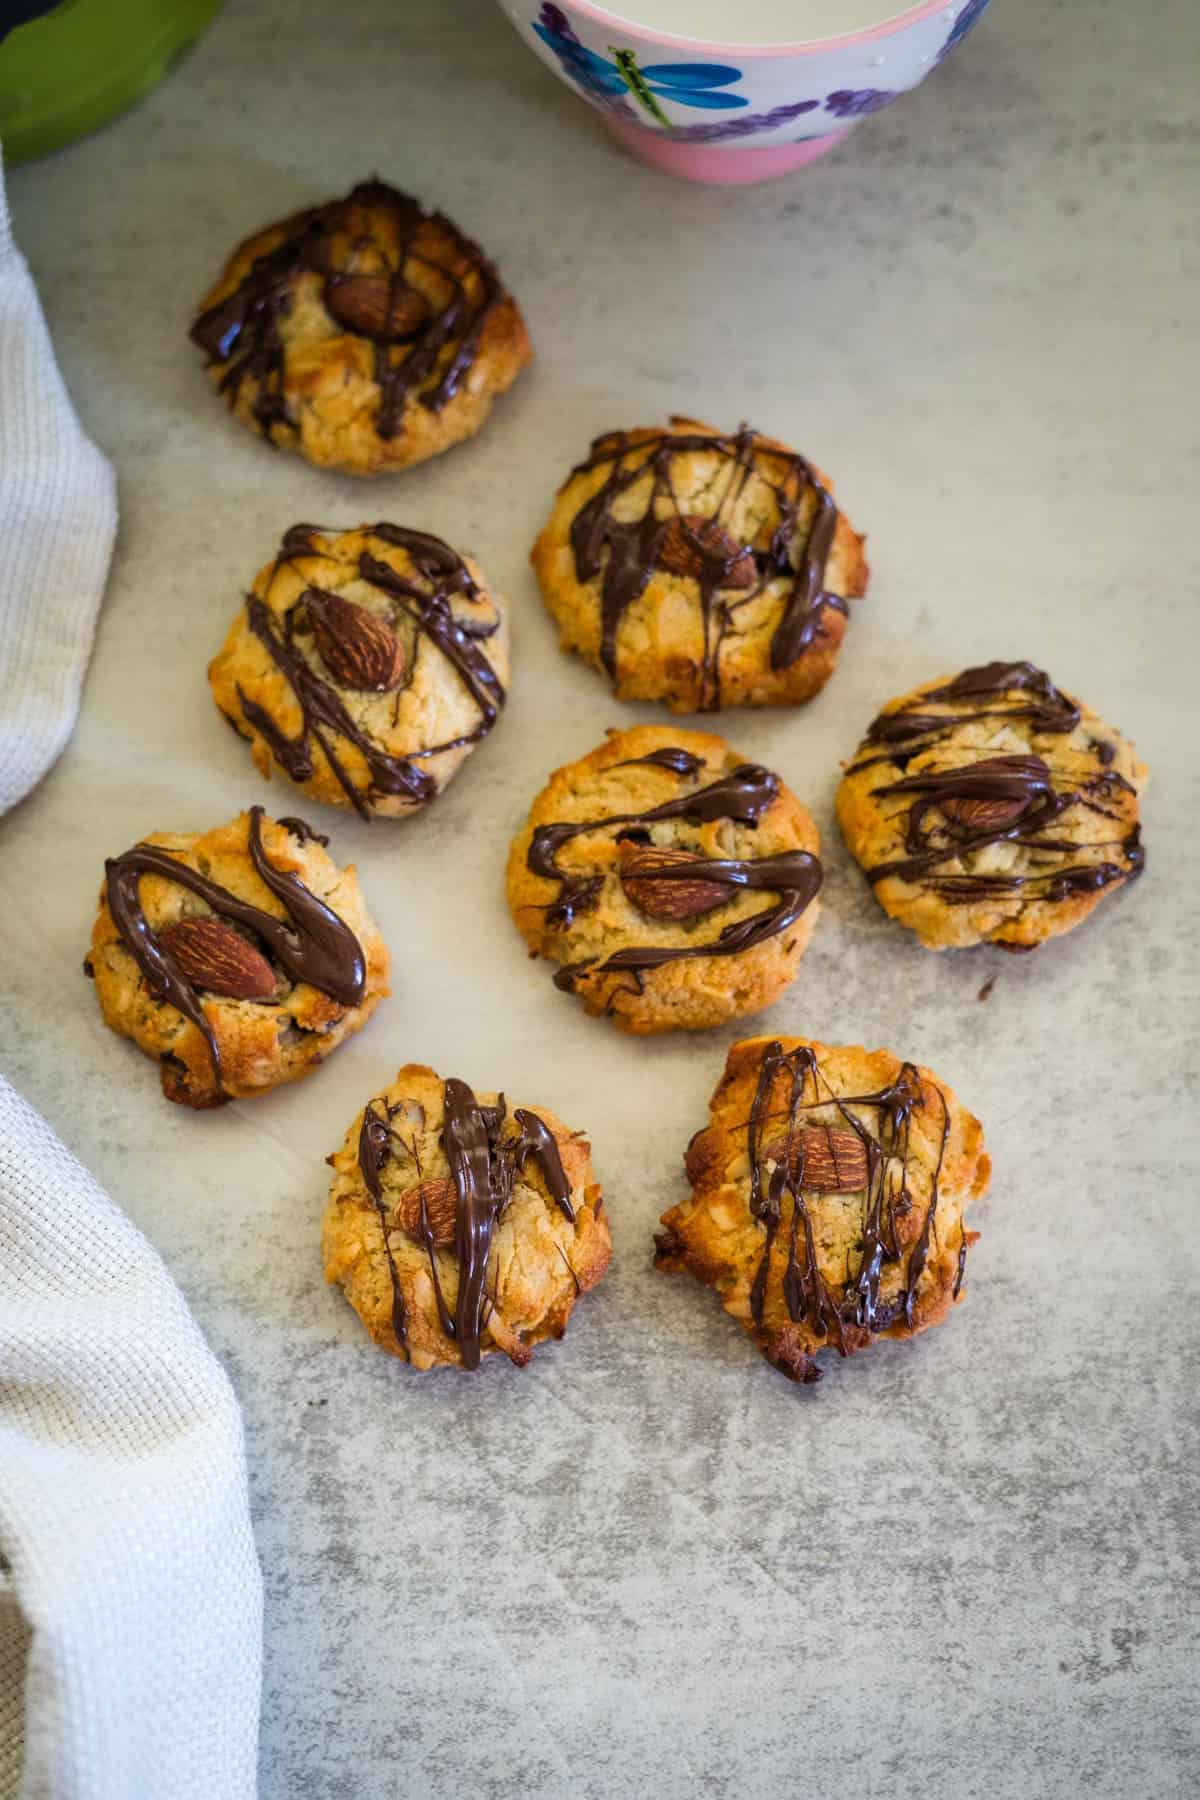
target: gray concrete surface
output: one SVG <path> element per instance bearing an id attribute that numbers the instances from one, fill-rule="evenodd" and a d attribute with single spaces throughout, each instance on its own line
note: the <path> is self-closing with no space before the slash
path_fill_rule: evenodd
<path id="1" fill-rule="evenodd" d="M 78 734 L 57 772 L 2 828 L 4 1059 L 15 1080 L 160 1246 L 232 1376 L 246 1413 L 255 1517 L 268 1594 L 262 1761 L 263 1800 L 921 1795 L 924 1800 L 1176 1800 L 1200 1786 L 1197 1682 L 1196 761 L 1196 84 L 1200 31 L 1192 0 L 1003 0 L 928 84 L 807 174 L 750 192 L 688 190 L 625 161 L 484 0 L 304 7 L 237 0 L 148 102 L 93 139 L 10 176 L 13 211 L 81 414 L 120 471 L 122 534 Z M 757 424 L 814 454 L 869 537 L 875 575 L 831 687 L 804 713 L 724 718 L 731 740 L 780 768 L 815 811 L 829 850 L 825 913 L 798 983 L 764 1023 L 915 1054 L 948 1078 L 987 1124 L 996 1168 L 965 1304 L 941 1332 L 831 1367 L 819 1391 L 796 1391 L 768 1369 L 707 1293 L 650 1270 L 651 1227 L 682 1189 L 680 1157 L 735 1034 L 634 1044 L 581 1015 L 525 957 L 500 893 L 505 841 L 546 772 L 631 717 L 587 669 L 559 658 L 525 561 L 554 484 L 596 431 L 677 411 Z M 503 724 L 428 818 L 390 830 L 334 816 L 335 850 L 354 858 L 395 952 L 395 995 L 364 1034 L 307 1086 L 210 1117 L 165 1108 L 152 1069 L 103 1030 L 79 969 L 103 858 L 150 828 L 203 828 L 257 798 L 287 811 L 285 786 L 265 790 L 210 703 L 202 672 L 249 577 L 291 521 L 388 515 L 473 547 L 514 600 L 519 664 Z M 479 439 L 433 465 L 367 489 L 271 454 L 225 420 L 185 339 L 190 310 L 235 239 L 374 170 L 438 203 L 491 246 L 525 306 L 541 358 Z M 835 772 L 879 701 L 926 676 L 994 656 L 1031 656 L 1135 738 L 1150 765 L 1147 876 L 1070 938 L 1024 961 L 980 951 L 933 958 L 878 912 L 833 831 Z M 373 1351 L 318 1267 L 325 1156 L 365 1096 L 410 1057 L 552 1107 L 591 1132 L 617 1236 L 612 1277 L 530 1370 L 420 1378 Z"/>

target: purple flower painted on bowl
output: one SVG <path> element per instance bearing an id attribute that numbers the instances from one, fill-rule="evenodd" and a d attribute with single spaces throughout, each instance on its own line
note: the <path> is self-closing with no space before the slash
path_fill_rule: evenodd
<path id="1" fill-rule="evenodd" d="M 674 139 L 690 143 L 705 144 L 722 142 L 753 136 L 766 131 L 778 129 L 804 114 L 817 110 L 821 104 L 818 100 L 806 100 L 782 105 L 762 114 L 742 115 L 735 119 L 700 123 L 673 127 L 672 134 Z"/>
<path id="2" fill-rule="evenodd" d="M 743 72 L 733 65 L 703 63 L 639 64 L 635 51 L 611 47 L 612 61 L 583 46 L 559 7 L 545 4 L 531 29 L 557 56 L 567 74 L 592 98 L 613 111 L 611 103 L 629 93 L 662 128 L 673 129 L 672 122 L 659 104 L 659 96 L 681 106 L 705 110 L 732 110 L 748 106 L 746 97 L 719 91 L 740 80 Z"/>
<path id="3" fill-rule="evenodd" d="M 936 59 L 939 63 L 947 57 L 968 34 L 986 9 L 990 0 L 969 0 L 958 15 L 946 41 Z"/>
<path id="4" fill-rule="evenodd" d="M 826 96 L 826 109 L 839 117 L 855 119 L 880 110 L 890 105 L 899 97 L 897 92 L 888 90 L 863 89 L 859 90 L 839 90 Z"/>

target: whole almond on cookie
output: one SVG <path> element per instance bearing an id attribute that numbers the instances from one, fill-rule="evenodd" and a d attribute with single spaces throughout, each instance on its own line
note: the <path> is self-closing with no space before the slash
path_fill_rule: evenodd
<path id="1" fill-rule="evenodd" d="M 457 1220 L 457 1192 L 453 1180 L 432 1178 L 402 1192 L 393 1205 L 393 1216 L 396 1223 L 405 1234 L 419 1243 L 425 1243 L 425 1233 L 422 1228 L 422 1212 L 434 1247 L 447 1248 L 455 1244 Z"/>
<path id="2" fill-rule="evenodd" d="M 757 570 L 752 554 L 735 540 L 716 520 L 699 515 L 680 515 L 669 520 L 657 558 L 659 567 L 675 574 L 699 580 L 706 575 L 710 577 L 721 561 L 728 565 L 717 584 L 722 587 L 742 590 L 755 586 Z"/>
<path id="3" fill-rule="evenodd" d="M 416 288 L 385 275 L 364 275 L 337 276 L 328 283 L 325 299 L 326 308 L 338 322 L 353 332 L 380 342 L 402 341 L 415 335 L 428 320 L 430 308 L 425 298 Z"/>
<path id="4" fill-rule="evenodd" d="M 159 934 L 160 942 L 191 986 L 228 998 L 257 1001 L 274 999 L 277 987 L 276 977 L 267 959 L 231 926 L 215 917 L 201 916 L 181 920 L 164 928 Z"/>
<path id="5" fill-rule="evenodd" d="M 869 1162 L 866 1144 L 853 1130 L 811 1125 L 792 1135 L 789 1139 L 779 1138 L 768 1145 L 764 1153 L 766 1158 L 782 1163 L 790 1156 L 790 1174 L 802 1188 L 824 1193 L 851 1193 L 867 1188 L 869 1178 Z"/>
<path id="6" fill-rule="evenodd" d="M 700 877 L 664 876 L 659 871 L 703 862 L 703 858 L 686 851 L 627 843 L 621 845 L 621 883 L 630 900 L 648 917 L 669 921 L 680 921 L 703 915 L 728 901 L 733 893 L 729 884 Z"/>
<path id="7" fill-rule="evenodd" d="M 383 692 L 397 687 L 404 673 L 404 657 L 399 642 L 389 626 L 367 609 L 332 592 L 311 588 L 305 593 L 305 604 L 316 647 L 328 670 L 341 685 L 357 690 Z"/>
<path id="8" fill-rule="evenodd" d="M 952 821 L 974 831 L 997 831 L 1016 821 L 1026 809 L 1026 801 L 1022 799 L 1011 799 L 951 796 L 942 801 L 942 812 Z"/>
<path id="9" fill-rule="evenodd" d="M 952 793 L 941 799 L 941 809 L 947 818 L 974 831 L 989 832 L 1003 830 L 1027 812 L 1031 796 L 1028 790 L 1015 793 Z M 984 783 L 994 779 L 998 786 L 1010 781 L 1028 782 L 1029 778 L 1049 780 L 1049 770 L 1040 758 L 1012 755 L 1002 755 L 983 759 L 968 765 L 961 771 L 965 785 Z"/>

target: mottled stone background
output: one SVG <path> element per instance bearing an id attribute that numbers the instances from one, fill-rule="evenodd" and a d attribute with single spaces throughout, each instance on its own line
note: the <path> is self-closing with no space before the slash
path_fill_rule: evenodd
<path id="1" fill-rule="evenodd" d="M 958 55 L 809 174 L 747 192 L 690 190 L 626 161 L 485 0 L 346 0 L 324 7 L 237 0 L 146 104 L 86 143 L 11 174 L 11 202 L 82 417 L 119 468 L 122 537 L 77 736 L 55 775 L 2 829 L 4 1056 L 15 1080 L 160 1246 L 232 1376 L 245 1410 L 254 1510 L 268 1596 L 262 1775 L 263 1800 L 876 1795 L 1164 1800 L 1197 1791 L 1196 882 L 1196 231 L 1198 20 L 1193 0 L 999 0 Z M 965 1304 L 943 1331 L 832 1366 L 818 1391 L 797 1391 L 767 1368 L 708 1293 L 651 1271 L 651 1227 L 681 1192 L 680 1157 L 735 1033 L 635 1044 L 581 1015 L 528 960 L 502 904 L 504 844 L 549 767 L 588 750 L 606 725 L 659 715 L 615 704 L 594 674 L 559 657 L 525 560 L 556 480 L 595 432 L 678 409 L 730 426 L 745 417 L 814 454 L 869 537 L 874 576 L 832 687 L 806 712 L 726 719 L 734 743 L 778 766 L 814 810 L 829 847 L 825 912 L 799 982 L 762 1024 L 899 1049 L 941 1070 L 986 1122 L 996 1165 Z M 153 1069 L 105 1032 L 80 971 L 102 860 L 150 828 L 204 828 L 254 799 L 272 799 L 210 703 L 202 672 L 248 579 L 289 522 L 389 516 L 472 547 L 515 603 L 518 665 L 507 717 L 430 816 L 392 829 L 333 816 L 334 850 L 354 858 L 395 953 L 395 994 L 367 1031 L 303 1088 L 205 1117 L 166 1108 Z M 369 490 L 271 453 L 225 420 L 185 338 L 190 309 L 237 238 L 374 170 L 436 201 L 492 247 L 526 308 L 540 360 L 475 444 Z M 1134 737 L 1152 766 L 1146 878 L 1036 958 L 925 954 L 876 910 L 832 830 L 836 768 L 879 701 L 929 675 L 992 657 L 1033 657 Z M 617 1239 L 612 1276 L 530 1369 L 418 1378 L 373 1350 L 320 1272 L 316 1239 L 329 1151 L 364 1098 L 410 1057 L 549 1106 L 591 1132 Z"/>

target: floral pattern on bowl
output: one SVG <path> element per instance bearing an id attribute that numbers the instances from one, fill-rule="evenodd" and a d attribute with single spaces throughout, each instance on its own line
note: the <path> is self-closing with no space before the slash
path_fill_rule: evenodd
<path id="1" fill-rule="evenodd" d="M 592 99 L 624 100 L 628 92 L 662 128 L 675 129 L 659 102 L 659 96 L 685 107 L 714 110 L 744 108 L 748 103 L 746 97 L 719 91 L 742 79 L 742 70 L 731 65 L 698 63 L 649 64 L 641 66 L 633 49 L 612 49 L 612 61 L 584 47 L 559 6 L 545 3 L 531 28 L 559 59 L 565 71 Z"/>
<path id="2" fill-rule="evenodd" d="M 895 91 L 869 88 L 858 90 L 839 90 L 827 95 L 825 103 L 826 109 L 840 118 L 855 119 L 880 110 L 892 104 L 900 96 Z"/>
<path id="3" fill-rule="evenodd" d="M 672 139 L 685 143 L 706 144 L 729 142 L 778 130 L 804 115 L 818 110 L 821 103 L 817 100 L 801 100 L 776 107 L 765 113 L 739 115 L 736 119 L 675 126 L 671 129 Z"/>
<path id="4" fill-rule="evenodd" d="M 575 91 L 608 118 L 615 133 L 638 155 L 647 133 L 664 145 L 695 146 L 697 158 L 726 145 L 733 151 L 797 146 L 796 163 L 818 153 L 817 140 L 831 147 L 858 121 L 890 105 L 915 86 L 962 42 L 985 11 L 989 0 L 930 0 L 865 32 L 786 48 L 738 49 L 663 36 L 619 18 L 591 0 L 566 0 L 532 9 L 516 0 L 499 0 L 519 31 Z M 876 86 L 870 77 L 886 62 L 887 88 Z M 696 121 L 696 111 L 719 116 Z M 689 173 L 676 162 L 671 172 Z"/>
<path id="5" fill-rule="evenodd" d="M 989 0 L 968 0 L 968 4 L 960 11 L 945 42 L 936 59 L 940 63 L 957 47 L 973 28 L 989 4 Z"/>

